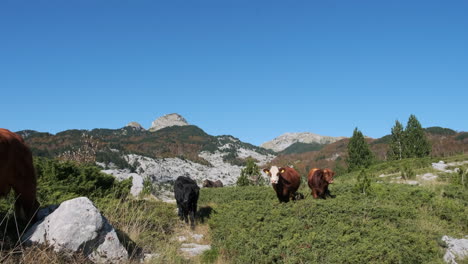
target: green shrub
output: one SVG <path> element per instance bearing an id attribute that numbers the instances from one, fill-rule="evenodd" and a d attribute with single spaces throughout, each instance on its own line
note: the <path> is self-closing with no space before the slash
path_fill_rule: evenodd
<path id="1" fill-rule="evenodd" d="M 358 173 L 357 182 L 355 188 L 357 192 L 366 195 L 368 195 L 370 191 L 371 187 L 371 181 L 370 176 L 369 176 L 367 171 L 365 170 L 361 170 L 359 174 Z"/>
<path id="2" fill-rule="evenodd" d="M 336 199 L 316 200 L 308 196 L 303 200 L 287 203 L 278 202 L 271 187 L 233 187 L 202 190 L 200 204 L 210 203 L 213 209 L 209 222 L 212 233 L 213 252 L 208 253 L 234 263 L 441 263 L 444 250 L 439 244 L 440 237 L 445 234 L 460 235 L 465 234 L 468 228 L 466 223 L 467 207 L 463 201 L 468 193 L 464 189 L 451 187 L 446 190 L 446 195 L 437 195 L 437 190 L 433 191 L 422 187 L 397 184 L 372 184 L 372 195 L 366 197 L 355 192 L 354 182 L 344 183 L 338 181 L 331 186 L 333 194 L 337 195 Z"/>
<path id="3" fill-rule="evenodd" d="M 403 166 L 401 170 L 401 175 L 402 179 L 406 180 L 413 179 L 416 177 L 416 174 L 413 169 L 412 169 L 408 166 Z"/>
<path id="4" fill-rule="evenodd" d="M 97 198 L 110 197 L 117 198 L 126 197 L 129 193 L 131 186 L 131 179 L 119 182 L 113 176 L 102 173 L 99 168 L 93 165 L 82 165 L 72 162 L 63 162 L 55 160 L 43 158 L 35 158 L 34 163 L 37 172 L 38 180 L 38 199 L 42 206 L 49 204 L 57 204 L 63 201 L 81 196 L 85 196 L 91 199 Z"/>

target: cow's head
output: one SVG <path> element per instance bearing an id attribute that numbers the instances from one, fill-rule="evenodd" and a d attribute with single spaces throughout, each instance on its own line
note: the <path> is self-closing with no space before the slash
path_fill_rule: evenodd
<path id="1" fill-rule="evenodd" d="M 283 168 L 278 168 L 277 166 L 273 166 L 269 169 L 263 169 L 263 170 L 270 178 L 270 182 L 273 184 L 277 184 L 281 175 L 281 174 L 285 172 L 285 169 Z"/>
<path id="2" fill-rule="evenodd" d="M 334 182 L 333 178 L 335 174 L 336 173 L 329 169 L 324 169 L 323 172 L 324 172 L 324 176 L 323 176 L 326 182 L 329 182 L 327 183 L 332 184 Z"/>

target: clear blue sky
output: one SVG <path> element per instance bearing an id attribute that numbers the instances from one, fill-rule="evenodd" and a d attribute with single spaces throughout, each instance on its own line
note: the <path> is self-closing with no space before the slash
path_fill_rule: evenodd
<path id="1" fill-rule="evenodd" d="M 137 121 L 147 128 L 156 117 L 176 112 L 211 135 L 230 134 L 253 144 L 260 144 L 287 132 L 309 132 L 333 136 L 350 136 L 356 126 L 367 136 L 378 137 L 388 134 L 397 119 L 405 125 L 410 114 L 415 114 L 424 127 L 441 126 L 463 131 L 468 131 L 468 1 L 348 1 L 282 1 L 202 0 L 172 1 L 20 0 L 1 0 L 0 9 L 0 126 L 15 131 L 29 129 L 54 133 L 68 129 L 119 128 L 131 121 Z"/>

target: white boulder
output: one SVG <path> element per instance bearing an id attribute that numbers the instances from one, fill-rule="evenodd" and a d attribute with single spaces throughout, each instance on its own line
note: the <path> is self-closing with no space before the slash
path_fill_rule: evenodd
<path id="1" fill-rule="evenodd" d="M 127 261 L 128 257 L 128 252 L 120 242 L 114 229 L 89 199 L 85 197 L 79 197 L 62 203 L 54 211 L 50 213 L 51 209 L 46 208 L 45 211 L 38 213 L 43 216 L 46 215 L 44 219 L 33 225 L 23 236 L 23 240 L 26 245 L 30 245 L 33 243 L 45 243 L 52 246 L 57 251 L 81 252 L 91 260 L 97 263 L 118 263 Z"/>
<path id="2" fill-rule="evenodd" d="M 458 239 L 447 236 L 443 236 L 442 239 L 447 245 L 447 250 L 444 256 L 444 261 L 447 263 L 453 264 L 457 264 L 456 260 L 468 259 L 468 236 L 465 237 L 467 238 Z"/>

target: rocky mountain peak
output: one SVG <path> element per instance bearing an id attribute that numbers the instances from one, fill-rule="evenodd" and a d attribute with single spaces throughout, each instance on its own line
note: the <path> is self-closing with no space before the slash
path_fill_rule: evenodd
<path id="1" fill-rule="evenodd" d="M 278 152 L 282 151 L 296 142 L 309 143 L 329 144 L 337 141 L 346 137 L 337 137 L 323 136 L 316 134 L 308 132 L 303 132 L 301 133 L 286 133 L 270 141 L 263 143 L 261 147 L 272 150 Z"/>
<path id="2" fill-rule="evenodd" d="M 146 130 L 137 122 L 132 122 L 128 123 L 125 127 L 130 127 L 136 130 Z"/>
<path id="3" fill-rule="evenodd" d="M 177 126 L 186 126 L 190 124 L 185 120 L 185 118 L 180 115 L 176 113 L 171 113 L 173 114 L 168 114 L 158 118 L 154 121 L 153 121 L 151 126 L 149 130 L 154 132 L 155 131 L 159 130 L 166 127 Z"/>

